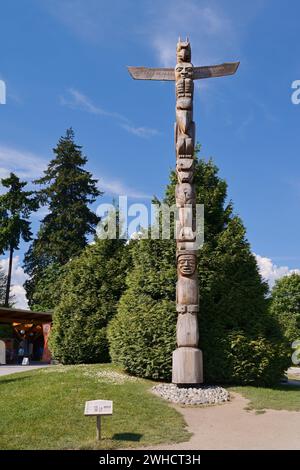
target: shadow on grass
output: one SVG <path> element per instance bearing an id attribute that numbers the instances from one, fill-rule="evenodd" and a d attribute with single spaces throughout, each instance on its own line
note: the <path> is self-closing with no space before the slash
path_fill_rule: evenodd
<path id="1" fill-rule="evenodd" d="M 17 382 L 17 381 L 32 380 L 32 377 L 30 376 L 21 376 L 15 377 L 15 376 L 19 374 L 12 374 L 10 375 L 1 377 L 0 382 L 0 386 L 5 384 Z M 6 377 L 8 378 L 3 378 Z M 12 377 L 13 375 L 14 377 Z"/>
<path id="2" fill-rule="evenodd" d="M 136 442 L 140 441 L 143 436 L 142 434 L 132 433 L 117 433 L 112 436 L 112 440 L 125 441 L 131 441 Z"/>
<path id="3" fill-rule="evenodd" d="M 289 382 L 275 386 L 271 387 L 266 387 L 269 388 L 275 391 L 281 391 L 286 392 L 299 391 L 300 382 L 299 384 L 292 382 L 294 381 L 289 381 Z"/>
<path id="4" fill-rule="evenodd" d="M 289 379 L 288 383 L 286 384 L 289 386 L 293 386 L 295 390 L 296 389 L 298 388 L 299 390 L 300 384 L 300 380 Z"/>
<path id="5" fill-rule="evenodd" d="M 300 385 L 300 381 L 296 380 L 290 380 L 285 383 L 277 384 L 279 385 L 265 386 L 259 386 L 251 385 L 251 384 L 243 386 L 239 385 L 233 385 L 226 388 L 228 388 L 233 390 L 239 392 L 239 389 L 248 388 L 255 390 L 266 391 L 268 390 L 275 391 L 290 392 L 299 391 Z"/>

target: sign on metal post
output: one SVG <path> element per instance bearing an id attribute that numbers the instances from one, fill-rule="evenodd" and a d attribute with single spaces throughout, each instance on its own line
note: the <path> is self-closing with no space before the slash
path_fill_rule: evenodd
<path id="1" fill-rule="evenodd" d="M 108 400 L 94 400 L 90 401 L 87 401 L 85 404 L 84 416 L 96 416 L 97 431 L 96 436 L 97 440 L 101 440 L 101 417 L 102 415 L 111 416 L 113 413 L 113 402 Z"/>

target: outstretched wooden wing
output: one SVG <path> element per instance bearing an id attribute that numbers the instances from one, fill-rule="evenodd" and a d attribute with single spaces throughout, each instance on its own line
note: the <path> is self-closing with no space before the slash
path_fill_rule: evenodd
<path id="1" fill-rule="evenodd" d="M 175 72 L 173 68 L 158 68 L 136 67 L 129 66 L 128 69 L 130 74 L 134 79 L 141 80 L 150 80 L 171 81 L 175 81 Z M 193 80 L 214 77 L 219 77 L 234 74 L 239 66 L 239 62 L 235 62 L 231 63 L 225 63 L 217 65 L 207 66 L 193 67 Z"/>
<path id="2" fill-rule="evenodd" d="M 231 75 L 235 73 L 238 67 L 240 62 L 234 62 L 232 63 L 225 63 L 217 65 L 207 66 L 194 67 L 193 74 L 193 79 L 201 79 L 213 77 L 219 77 L 229 75 Z"/>
<path id="3" fill-rule="evenodd" d="M 139 67 L 135 67 L 129 66 L 128 69 L 130 74 L 134 79 L 141 80 L 150 80 L 171 81 L 175 81 L 175 75 L 174 68 L 155 68 Z"/>

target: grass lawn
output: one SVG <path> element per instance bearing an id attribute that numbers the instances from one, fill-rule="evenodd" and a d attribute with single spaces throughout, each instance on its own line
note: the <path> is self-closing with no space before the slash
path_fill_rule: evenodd
<path id="1" fill-rule="evenodd" d="M 285 384 L 270 388 L 266 388 L 247 386 L 233 387 L 229 389 L 229 391 L 238 392 L 246 398 L 250 400 L 249 409 L 263 410 L 266 409 L 281 410 L 300 411 L 300 386 L 300 380 L 294 381 L 299 384 L 295 385 Z M 294 378 L 290 377 L 294 380 Z"/>
<path id="2" fill-rule="evenodd" d="M 190 435 L 186 430 L 182 416 L 161 399 L 149 392 L 153 382 L 127 376 L 114 366 L 104 365 L 58 366 L 0 377 L 0 449 L 102 449 L 125 448 L 156 444 L 187 441 Z M 84 404 L 86 400 L 102 399 L 113 400 L 114 412 L 112 417 L 102 417 L 102 439 L 99 443 L 95 440 L 96 426 L 96 417 L 84 417 Z"/>

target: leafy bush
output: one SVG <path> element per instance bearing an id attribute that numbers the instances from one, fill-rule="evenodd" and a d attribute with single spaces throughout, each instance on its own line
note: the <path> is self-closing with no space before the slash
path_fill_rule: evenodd
<path id="1" fill-rule="evenodd" d="M 108 362 L 109 358 L 106 330 L 108 321 L 115 315 L 117 303 L 125 286 L 126 271 L 129 265 L 128 251 L 123 242 L 118 240 L 98 240 L 95 244 L 87 247 L 79 257 L 75 258 L 64 267 L 65 275 L 62 279 L 61 299 L 54 311 L 54 317 L 53 326 L 50 337 L 50 348 L 55 358 L 66 364 Z"/>
<path id="2" fill-rule="evenodd" d="M 215 354 L 211 357 L 207 357 L 206 366 L 210 374 L 210 381 L 218 383 L 246 384 L 265 385 L 275 384 L 282 378 L 283 372 L 287 366 L 287 351 L 284 344 L 280 344 L 261 336 L 255 338 L 247 337 L 244 331 L 237 331 L 227 335 L 225 338 L 216 339 Z"/>
<path id="3" fill-rule="evenodd" d="M 286 338 L 290 345 L 296 340 L 300 339 L 300 275 L 295 273 L 277 280 L 273 288 L 270 309 L 271 312 L 281 325 Z"/>
<path id="4" fill-rule="evenodd" d="M 130 373 L 141 377 L 157 379 L 163 379 L 169 376 L 171 366 L 172 352 L 176 346 L 175 333 L 176 335 L 176 316 L 174 313 L 174 304 L 165 300 L 156 302 L 145 296 L 141 296 L 136 300 L 132 299 L 133 312 L 130 318 L 125 315 L 119 316 L 117 323 L 113 321 L 110 327 L 110 331 L 112 358 L 113 362 L 122 366 Z M 130 303 L 128 296 L 124 296 L 122 302 Z M 118 334 L 122 328 L 122 335 Z M 122 309 L 122 303 L 119 308 Z"/>

